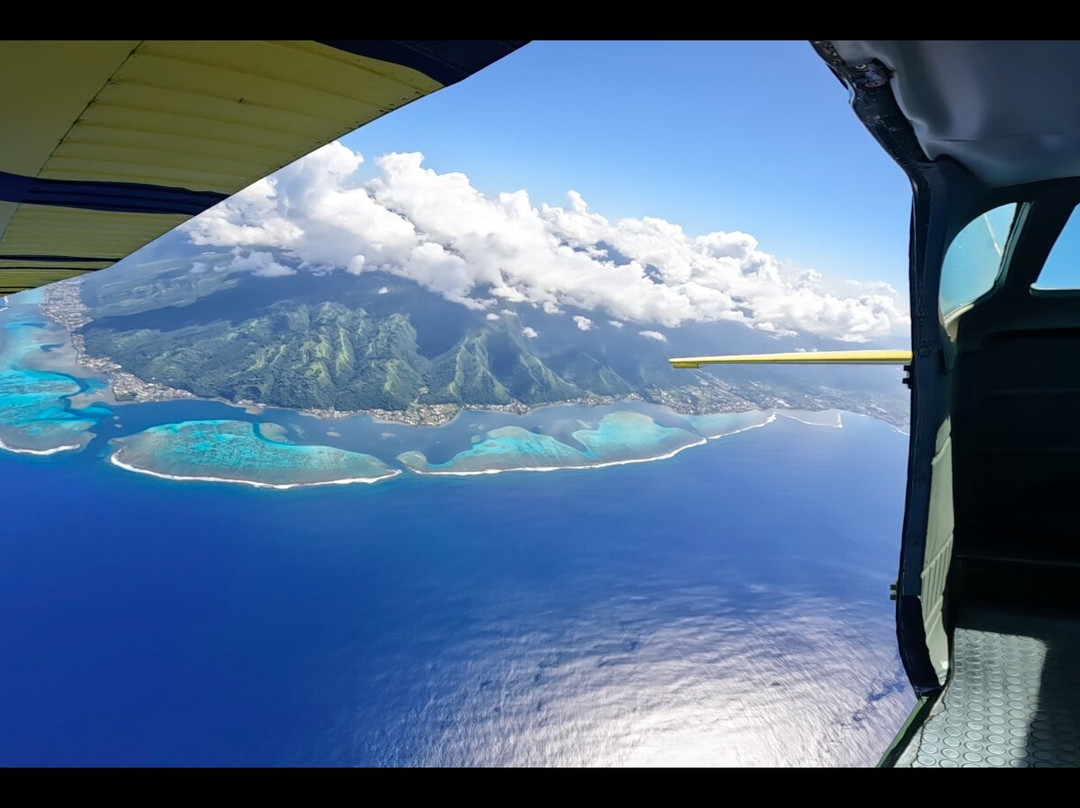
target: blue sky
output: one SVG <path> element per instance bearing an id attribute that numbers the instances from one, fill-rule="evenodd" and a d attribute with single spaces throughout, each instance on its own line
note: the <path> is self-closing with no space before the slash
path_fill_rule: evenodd
<path id="1" fill-rule="evenodd" d="M 597 325 L 678 328 L 685 322 L 734 321 L 777 335 L 807 334 L 850 342 L 885 340 L 898 347 L 908 340 L 906 264 L 910 187 L 905 177 L 865 131 L 848 106 L 847 92 L 805 42 L 534 42 L 461 83 L 397 110 L 255 184 L 185 226 L 193 242 L 236 249 L 233 268 L 266 276 L 342 270 L 356 274 L 377 269 L 408 278 L 454 302 L 498 316 L 508 305 L 534 305 L 551 314 L 583 309 Z"/>
<path id="2" fill-rule="evenodd" d="M 753 235 L 765 251 L 805 269 L 814 269 L 831 278 L 886 281 L 905 291 L 910 187 L 905 176 L 865 131 L 848 105 L 847 93 L 806 41 L 630 42 L 535 41 L 469 79 L 374 122 L 341 141 L 369 158 L 391 151 L 421 151 L 425 166 L 439 172 L 462 172 L 485 195 L 525 189 L 534 204 L 566 205 L 566 191 L 578 190 L 593 211 L 609 218 L 656 216 L 680 225 L 691 235 L 737 230 Z"/>

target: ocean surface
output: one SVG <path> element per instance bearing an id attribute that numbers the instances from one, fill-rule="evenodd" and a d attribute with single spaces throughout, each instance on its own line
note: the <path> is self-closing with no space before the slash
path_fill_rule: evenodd
<path id="1" fill-rule="evenodd" d="M 83 446 L 47 454 L 0 451 L 0 645 L 0 765 L 545 766 L 850 766 L 874 764 L 914 703 L 896 653 L 889 585 L 896 577 L 908 438 L 883 422 L 844 413 L 688 419 L 655 407 L 554 407 L 524 415 L 472 412 L 437 430 L 378 423 L 364 416 L 331 422 L 284 411 L 253 413 L 212 401 L 111 405 L 77 400 L 101 387 L 42 364 L 22 367 L 31 331 L 39 353 L 59 353 L 63 338 L 28 316 L 2 337 L 8 440 Z M 271 442 L 258 453 L 333 444 L 340 452 L 363 451 L 392 466 L 402 452 L 422 451 L 424 463 L 371 484 L 313 485 L 281 489 L 138 474 L 109 462 L 119 442 L 136 440 L 148 460 L 165 455 L 152 440 L 191 424 L 221 424 L 249 457 L 251 436 Z M 510 468 L 506 446 L 546 446 L 553 441 L 608 464 L 543 472 L 467 473 L 484 449 Z M 651 460 L 612 426 L 646 423 L 663 459 Z M 199 451 L 169 462 L 192 467 Z"/>

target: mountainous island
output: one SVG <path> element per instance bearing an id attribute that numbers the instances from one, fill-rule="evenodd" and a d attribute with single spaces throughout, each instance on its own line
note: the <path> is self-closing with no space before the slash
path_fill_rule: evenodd
<path id="1" fill-rule="evenodd" d="M 290 408 L 331 418 L 361 412 L 415 425 L 446 423 L 463 407 L 523 412 L 539 406 L 563 403 L 599 404 L 634 399 L 664 405 L 686 415 L 780 408 L 807 410 L 840 409 L 873 416 L 900 426 L 907 424 L 908 397 L 899 368 L 806 366 L 672 370 L 666 359 L 679 355 L 849 348 L 851 344 L 816 337 L 777 337 L 734 322 L 684 323 L 679 328 L 620 321 L 586 310 L 547 311 L 535 304 L 506 302 L 493 312 L 445 299 L 412 280 L 378 269 L 361 273 L 302 271 L 267 277 L 236 269 L 235 251 L 199 248 L 172 234 L 154 252 L 166 256 L 45 287 L 41 311 L 69 329 L 83 365 L 111 374 L 117 399 L 148 401 L 193 396 L 249 405 Z M 284 267 L 296 261 L 282 251 L 273 260 Z"/>

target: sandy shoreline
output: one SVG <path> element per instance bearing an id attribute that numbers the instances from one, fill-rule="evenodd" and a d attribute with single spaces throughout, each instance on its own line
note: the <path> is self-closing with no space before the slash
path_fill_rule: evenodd
<path id="1" fill-rule="evenodd" d="M 83 444 L 65 445 L 43 450 L 39 450 L 13 447 L 6 444 L 0 438 L 0 450 L 2 450 L 14 453 L 42 456 L 54 454 L 61 452 L 78 450 L 83 448 Z"/>
<path id="2" fill-rule="evenodd" d="M 327 485 L 339 485 L 359 483 L 364 484 L 371 484 L 400 475 L 403 471 L 391 468 L 390 473 L 370 478 L 345 478 L 321 481 L 296 483 L 283 483 L 279 484 L 243 479 L 208 476 L 194 476 L 170 474 L 142 468 L 124 462 L 117 457 L 118 452 L 114 452 L 109 455 L 108 461 L 112 464 L 130 472 L 139 473 L 170 480 L 230 483 L 241 484 L 259 488 L 268 488 L 280 490 Z"/>
<path id="3" fill-rule="evenodd" d="M 687 444 L 662 455 L 645 458 L 636 458 L 624 460 L 561 466 L 545 467 L 524 467 L 498 468 L 468 471 L 442 471 L 420 470 L 407 467 L 410 472 L 423 476 L 473 476 L 522 471 L 543 472 L 569 470 L 583 470 L 603 468 L 668 459 L 687 449 L 706 444 L 709 439 L 703 437 L 698 441 Z"/>

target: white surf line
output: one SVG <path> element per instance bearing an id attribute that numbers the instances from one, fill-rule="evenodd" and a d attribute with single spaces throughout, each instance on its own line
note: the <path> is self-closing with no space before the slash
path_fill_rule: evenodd
<path id="1" fill-rule="evenodd" d="M 787 412 L 780 410 L 777 414 L 790 420 L 812 426 L 821 426 L 831 428 L 843 428 L 842 415 L 842 411 L 836 410 L 837 418 L 837 423 L 833 424 L 810 421 L 805 420 Z"/>
<path id="2" fill-rule="evenodd" d="M 259 488 L 270 488 L 279 490 L 326 485 L 340 485 L 358 483 L 370 484 L 397 476 L 403 472 L 398 469 L 391 469 L 389 473 L 376 477 L 348 478 L 311 482 L 276 484 L 250 480 L 219 477 L 175 475 L 146 469 L 128 464 L 119 459 L 116 452 L 109 455 L 109 462 L 125 470 L 171 480 L 182 481 L 198 481 L 241 484 Z"/>
<path id="3" fill-rule="evenodd" d="M 682 446 L 668 453 L 659 456 L 589 464 L 545 467 L 496 468 L 470 471 L 443 471 L 419 470 L 406 466 L 412 473 L 429 476 L 474 476 L 523 471 L 532 472 L 544 472 L 570 470 L 587 470 L 639 463 L 651 462 L 670 458 L 686 449 L 704 445 L 709 440 L 702 437 L 699 441 Z"/>
<path id="4" fill-rule="evenodd" d="M 18 448 L 7 445 L 0 438 L 0 449 L 14 453 L 36 455 L 41 456 L 54 454 L 60 452 L 76 450 L 83 448 L 83 444 L 66 445 L 44 450 L 39 450 L 24 448 Z"/>
<path id="5" fill-rule="evenodd" d="M 715 440 L 737 434 L 757 428 L 763 427 L 775 421 L 777 416 L 776 412 L 772 411 L 769 417 L 760 423 L 754 424 L 727 432 L 706 436 L 707 440 Z"/>

